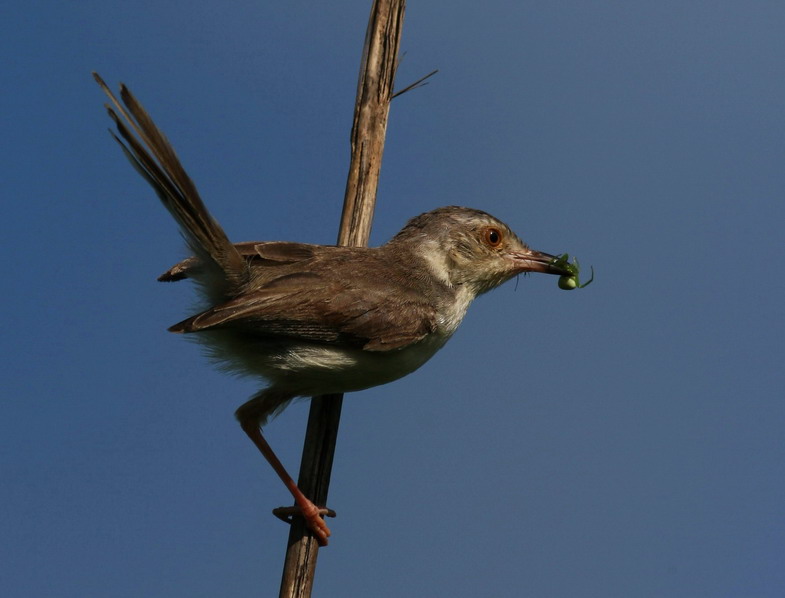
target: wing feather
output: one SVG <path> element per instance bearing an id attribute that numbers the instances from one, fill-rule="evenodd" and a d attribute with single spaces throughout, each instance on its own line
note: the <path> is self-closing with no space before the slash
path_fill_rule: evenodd
<path id="1" fill-rule="evenodd" d="M 436 329 L 435 309 L 416 288 L 394 277 L 382 279 L 378 268 L 369 268 L 358 277 L 357 265 L 347 261 L 345 276 L 336 275 L 334 268 L 325 268 L 325 274 L 319 272 L 319 263 L 326 260 L 318 260 L 306 271 L 287 272 L 271 278 L 234 298 L 172 326 L 170 331 L 185 333 L 231 328 L 268 338 L 294 338 L 318 343 L 351 345 L 370 351 L 384 351 L 397 349 L 421 340 Z"/>

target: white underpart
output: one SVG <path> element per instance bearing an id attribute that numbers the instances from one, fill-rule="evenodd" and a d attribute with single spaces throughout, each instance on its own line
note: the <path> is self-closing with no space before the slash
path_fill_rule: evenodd
<path id="1" fill-rule="evenodd" d="M 448 262 L 448 256 L 436 241 L 431 241 L 421 245 L 420 255 L 424 258 L 429 269 L 435 278 L 453 288 L 456 292 L 456 301 L 440 314 L 438 325 L 440 334 L 445 336 L 443 343 L 455 332 L 465 315 L 469 306 L 476 296 L 475 292 L 466 285 L 453 285 L 449 275 L 450 269 Z"/>
<path id="2" fill-rule="evenodd" d="M 267 370 L 267 377 L 274 381 L 279 380 L 283 376 L 288 380 L 283 384 L 301 394 L 344 392 L 361 390 L 396 380 L 416 370 L 438 351 L 449 336 L 433 335 L 420 342 L 401 349 L 390 351 L 366 351 L 331 346 L 303 345 L 278 356 L 274 363 L 275 375 Z M 274 365 L 267 361 L 265 366 Z"/>

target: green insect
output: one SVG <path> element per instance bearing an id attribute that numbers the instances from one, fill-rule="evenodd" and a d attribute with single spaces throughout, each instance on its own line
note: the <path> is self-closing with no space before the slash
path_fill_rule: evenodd
<path id="1" fill-rule="evenodd" d="M 565 253 L 556 257 L 552 263 L 554 265 L 565 269 L 570 273 L 567 275 L 563 275 L 559 278 L 558 283 L 559 288 L 566 290 L 573 290 L 577 288 L 582 288 L 588 286 L 594 279 L 593 265 L 591 268 L 591 278 L 581 285 L 579 281 L 579 264 L 577 258 L 573 257 L 572 264 L 569 260 L 569 254 Z"/>

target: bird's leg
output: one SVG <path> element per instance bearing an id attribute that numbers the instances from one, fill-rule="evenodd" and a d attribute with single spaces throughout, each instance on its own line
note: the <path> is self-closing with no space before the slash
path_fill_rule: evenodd
<path id="1" fill-rule="evenodd" d="M 304 495 L 287 471 L 263 436 L 259 424 L 260 418 L 249 416 L 257 409 L 253 409 L 257 400 L 256 397 L 236 410 L 236 415 L 244 431 L 275 471 L 292 495 L 300 514 L 304 519 L 308 528 L 312 531 L 319 545 L 326 546 L 331 532 L 321 516 L 328 514 L 328 509 L 316 506 L 313 502 Z"/>

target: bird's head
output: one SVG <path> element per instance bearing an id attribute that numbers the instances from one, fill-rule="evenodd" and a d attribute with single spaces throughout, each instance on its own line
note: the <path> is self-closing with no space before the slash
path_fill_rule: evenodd
<path id="1" fill-rule="evenodd" d="M 555 265 L 556 256 L 530 249 L 506 224 L 489 214 L 479 210 L 454 206 L 449 206 L 430 211 L 414 218 L 390 241 L 391 245 L 404 244 L 424 259 L 433 275 L 452 286 L 463 285 L 472 290 L 475 296 L 491 290 L 520 273 L 537 272 L 560 275 L 570 274 L 562 267 Z"/>

